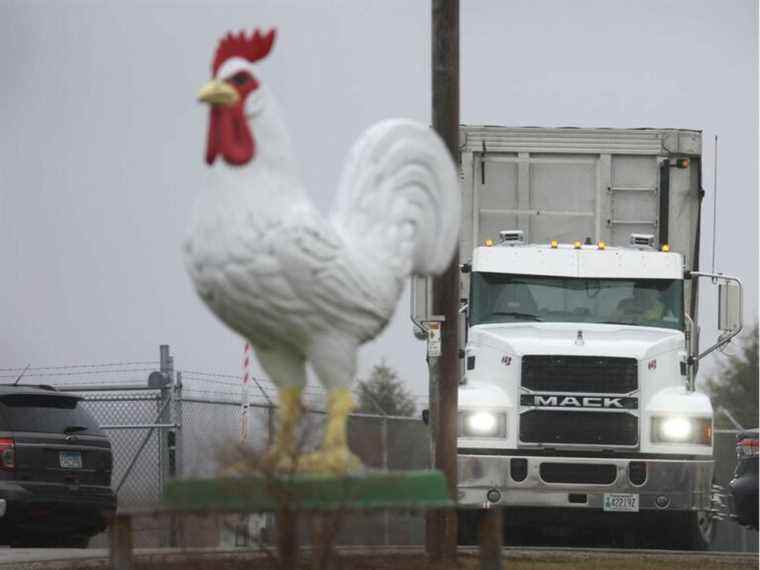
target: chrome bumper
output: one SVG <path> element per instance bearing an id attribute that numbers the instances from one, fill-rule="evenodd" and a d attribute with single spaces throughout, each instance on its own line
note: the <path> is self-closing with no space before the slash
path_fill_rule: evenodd
<path id="1" fill-rule="evenodd" d="M 528 507 L 563 507 L 601 510 L 604 493 L 635 493 L 639 495 L 639 510 L 706 510 L 711 508 L 711 488 L 714 466 L 713 459 L 697 460 L 669 460 L 532 456 L 527 457 L 517 454 L 509 456 L 477 455 L 458 455 L 458 502 L 464 506 L 487 507 L 494 504 L 489 502 L 485 495 L 493 488 L 502 492 L 498 505 Z M 547 483 L 540 478 L 540 467 L 542 463 L 591 464 L 615 465 L 616 477 L 612 484 Z M 642 485 L 634 485 L 628 478 L 628 464 L 633 461 L 646 462 L 647 476 Z M 512 457 L 526 459 L 528 463 L 527 476 L 522 482 L 514 481 L 510 475 L 510 461 Z M 656 497 L 668 497 L 667 506 L 657 505 Z M 575 502 L 569 502 L 572 494 Z M 584 496 L 586 501 L 578 502 Z"/>

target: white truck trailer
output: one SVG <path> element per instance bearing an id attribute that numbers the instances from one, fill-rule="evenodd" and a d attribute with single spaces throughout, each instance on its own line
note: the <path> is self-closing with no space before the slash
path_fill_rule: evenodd
<path id="1" fill-rule="evenodd" d="M 463 216 L 460 240 L 462 319 L 462 377 L 459 393 L 458 482 L 459 504 L 474 507 L 503 506 L 507 531 L 551 526 L 561 531 L 582 526 L 620 527 L 629 543 L 667 545 L 698 549 L 707 548 L 715 532 L 712 505 L 713 462 L 713 411 L 709 398 L 695 388 L 695 376 L 699 360 L 735 336 L 741 330 L 741 284 L 733 277 L 700 273 L 701 132 L 694 130 L 465 127 L 460 130 L 463 185 Z M 721 336 L 716 344 L 700 353 L 697 316 L 699 276 L 719 286 Z M 418 327 L 435 330 L 429 283 L 417 281 L 413 288 L 412 318 Z M 477 511 L 460 515 L 460 539 L 473 540 L 477 527 Z"/>

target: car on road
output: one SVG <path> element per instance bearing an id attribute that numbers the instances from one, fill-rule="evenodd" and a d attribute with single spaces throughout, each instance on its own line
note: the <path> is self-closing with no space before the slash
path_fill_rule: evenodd
<path id="1" fill-rule="evenodd" d="M 0 385 L 0 543 L 26 547 L 86 547 L 91 537 L 106 529 L 116 510 L 116 497 L 110 486 L 113 462 L 111 444 L 92 416 L 82 405 L 82 398 L 46 386 Z"/>
<path id="2" fill-rule="evenodd" d="M 758 428 L 741 431 L 737 436 L 736 448 L 737 452 L 737 463 L 733 478 L 729 483 L 731 512 L 733 518 L 740 524 L 751 528 L 758 529 L 758 458 L 759 454 L 758 437 Z"/>

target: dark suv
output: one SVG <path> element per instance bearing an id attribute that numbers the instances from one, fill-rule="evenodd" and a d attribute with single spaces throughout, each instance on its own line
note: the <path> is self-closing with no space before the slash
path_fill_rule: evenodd
<path id="1" fill-rule="evenodd" d="M 91 537 L 105 529 L 116 511 L 116 497 L 111 489 L 112 455 L 110 443 L 89 412 L 81 406 L 81 398 L 44 386 L 35 387 L 0 385 L 0 543 L 8 543 L 12 546 L 45 547 L 86 547 Z"/>
<path id="2" fill-rule="evenodd" d="M 729 484 L 731 512 L 734 519 L 740 524 L 754 529 L 758 529 L 758 469 L 759 445 L 758 428 L 741 431 L 737 436 L 736 448 L 737 452 L 737 463 L 733 478 Z"/>

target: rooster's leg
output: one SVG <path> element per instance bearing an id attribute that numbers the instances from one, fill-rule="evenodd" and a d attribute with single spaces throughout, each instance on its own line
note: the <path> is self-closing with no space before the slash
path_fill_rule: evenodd
<path id="1" fill-rule="evenodd" d="M 301 400 L 302 388 L 290 386 L 279 389 L 279 406 L 277 412 L 277 428 L 272 446 L 268 451 L 264 461 L 272 467 L 279 470 L 290 470 L 294 464 L 298 450 L 297 439 L 297 429 L 303 410 Z"/>
<path id="2" fill-rule="evenodd" d="M 266 372 L 279 386 L 278 394 L 279 398 L 277 413 L 277 424 L 273 444 L 265 454 L 262 466 L 265 470 L 290 471 L 295 468 L 300 450 L 297 436 L 299 423 L 303 413 L 301 394 L 306 381 L 305 368 L 303 358 L 293 355 L 290 350 L 261 349 L 257 348 L 256 353 L 259 361 Z"/>
<path id="3" fill-rule="evenodd" d="M 347 424 L 348 416 L 355 407 L 351 391 L 349 387 L 354 378 L 355 366 L 356 345 L 350 341 L 325 335 L 315 342 L 310 356 L 316 372 L 328 389 L 327 416 L 324 437 L 321 448 L 317 451 L 304 457 L 299 464 L 299 470 L 343 474 L 361 469 L 363 463 L 348 449 Z"/>

